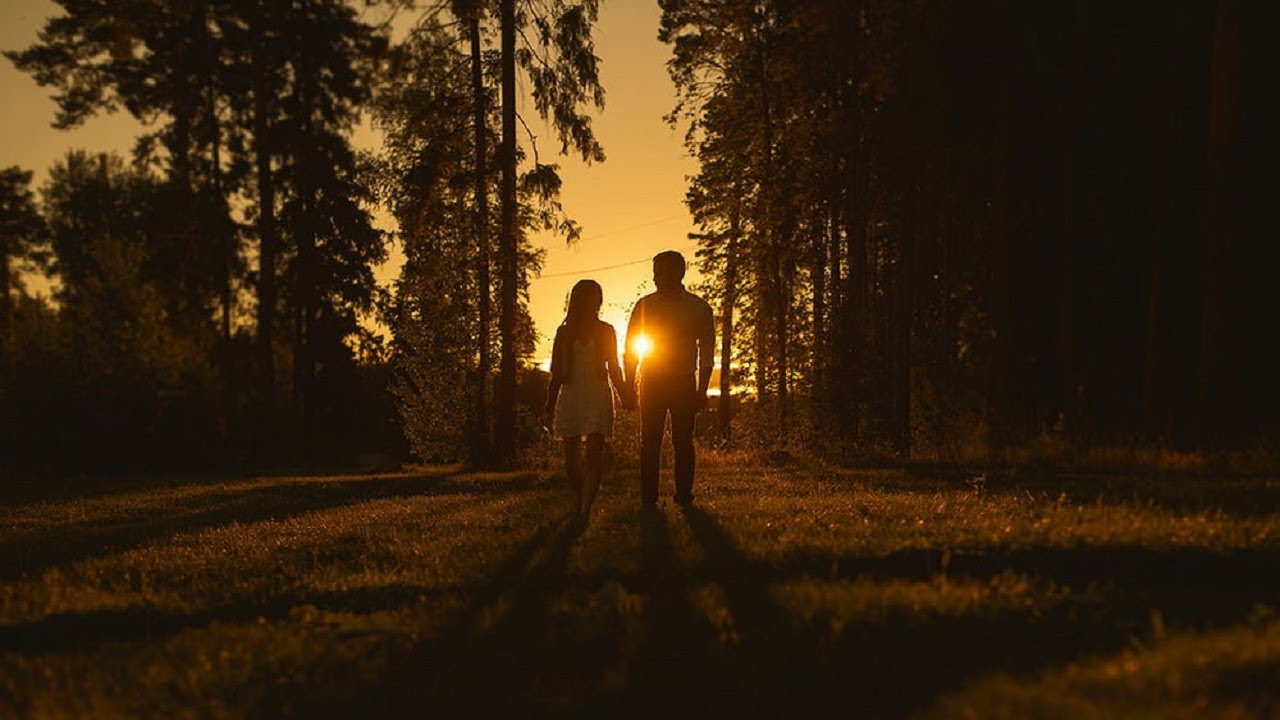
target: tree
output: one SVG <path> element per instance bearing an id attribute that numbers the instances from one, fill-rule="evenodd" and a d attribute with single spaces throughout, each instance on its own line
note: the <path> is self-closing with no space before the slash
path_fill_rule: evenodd
<path id="1" fill-rule="evenodd" d="M 468 434 L 474 431 L 475 407 L 471 401 L 481 329 L 476 307 L 477 277 L 474 271 L 475 228 L 472 88 L 467 77 L 456 71 L 470 62 L 457 34 L 427 15 L 392 52 L 390 66 L 398 81 L 380 94 L 375 103 L 375 121 L 386 137 L 379 161 L 379 196 L 394 214 L 406 258 L 385 315 L 392 332 L 392 387 L 411 451 L 424 460 L 459 460 L 475 445 Z M 482 129 L 487 139 L 494 134 L 492 117 L 485 116 Z M 485 157 L 485 167 L 493 167 L 492 158 Z"/>
<path id="2" fill-rule="evenodd" d="M 385 259 L 384 237 L 373 226 L 369 211 L 374 198 L 366 183 L 366 173 L 348 139 L 362 109 L 369 103 L 378 65 L 387 41 L 373 26 L 359 20 L 353 7 L 334 0 L 315 0 L 292 5 L 283 34 L 271 41 L 271 57 L 286 67 L 288 79 L 271 132 L 280 154 L 280 187 L 284 192 L 279 228 L 290 252 L 285 269 L 285 297 L 292 328 L 293 396 L 304 425 L 313 423 L 324 402 L 317 386 L 317 367 L 331 367 L 351 354 L 344 341 L 359 331 L 358 314 L 371 311 L 377 287 L 371 269 Z"/>
<path id="3" fill-rule="evenodd" d="M 514 463 L 517 437 L 515 320 L 519 271 L 517 263 L 516 192 L 517 167 L 516 148 L 515 0 L 499 0 L 501 48 L 501 145 L 498 158 L 502 173 L 499 197 L 501 221 L 498 244 L 500 288 L 499 330 L 501 343 L 498 382 L 495 395 L 496 408 L 495 455 L 499 465 L 505 466 Z"/>
<path id="4" fill-rule="evenodd" d="M 499 197 L 501 224 L 498 247 L 501 300 L 499 322 L 501 353 L 496 394 L 495 456 L 499 464 L 511 465 L 515 459 L 517 436 L 517 359 L 520 330 L 517 309 L 528 268 L 520 264 L 520 220 L 518 216 L 518 165 L 515 91 L 517 62 L 529 77 L 535 108 L 555 129 L 562 154 L 574 150 L 587 162 L 604 161 L 604 152 L 591 130 L 590 118 L 578 108 L 587 103 L 603 109 L 605 92 L 599 81 L 598 64 L 590 33 L 598 15 L 598 0 L 546 0 L 517 9 L 514 0 L 499 0 L 499 24 L 501 43 L 502 144 L 499 156 L 503 173 Z M 524 183 L 544 198 L 551 198 L 560 186 L 555 166 L 539 163 L 535 147 L 533 167 Z M 559 228 L 570 242 L 578 235 L 572 223 L 548 221 Z M 524 45 L 517 49 L 516 34 L 524 38 Z M 530 39 L 526 30 L 535 32 Z"/>
<path id="5" fill-rule="evenodd" d="M 100 0 L 64 0 L 65 15 L 48 21 L 38 44 L 8 57 L 42 84 L 54 88 L 59 111 L 54 124 L 70 128 L 96 112 L 124 109 L 156 129 L 138 140 L 138 159 L 155 159 L 158 145 L 166 172 L 165 203 L 173 212 L 155 217 L 153 261 L 167 267 L 159 281 L 172 323 L 186 331 L 211 323 L 215 297 L 221 306 L 222 343 L 230 345 L 241 239 L 230 213 L 238 191 L 249 190 L 248 212 L 257 238 L 256 308 L 259 393 L 268 412 L 275 412 L 280 318 L 285 318 L 294 401 L 300 412 L 309 416 L 317 364 L 347 352 L 340 344 L 356 331 L 355 314 L 369 309 L 374 287 L 370 266 L 383 256 L 382 238 L 372 227 L 363 204 L 370 199 L 347 136 L 369 98 L 385 36 L 341 0 L 271 1 L 224 0 L 107 2 Z M 252 174 L 252 190 L 243 182 Z"/>
<path id="6" fill-rule="evenodd" d="M 0 170 L 0 355 L 6 371 L 12 371 L 14 335 L 14 292 L 22 291 L 21 272 L 33 270 L 45 263 L 44 222 L 38 211 L 30 185 L 32 173 L 14 165 Z"/>
<path id="7" fill-rule="evenodd" d="M 1260 103 L 1263 83 L 1240 80 L 1261 65 L 1261 19 L 1241 21 L 1244 4 L 1196 2 L 1164 14 L 1129 5 L 1106 8 L 934 2 L 803 0 L 664 0 L 661 37 L 672 46 L 671 72 L 679 93 L 672 119 L 689 123 L 689 146 L 701 164 L 687 194 L 713 296 L 741 292 L 734 358 L 754 374 L 757 403 L 800 417 L 837 430 L 837 449 L 846 456 L 987 453 L 993 457 L 1046 436 L 1063 443 L 1186 437 L 1197 415 L 1238 443 L 1262 426 L 1264 401 L 1278 384 L 1249 344 L 1263 300 L 1259 199 L 1244 167 L 1260 175 L 1261 161 L 1237 147 L 1267 134 L 1258 114 L 1239 111 L 1238 102 Z M 786 445 L 788 423 L 766 434 L 765 442 Z M 1204 407 L 1194 412 L 1186 390 L 1198 383 Z M 732 236 L 743 243 L 731 261 L 725 245 Z M 1122 39 L 1140 34 L 1150 40 L 1140 48 Z"/>
<path id="8" fill-rule="evenodd" d="M 136 0 L 125 4 L 98 0 L 61 0 L 65 14 L 46 21 L 38 43 L 22 51 L 5 53 L 18 68 L 31 74 L 40 85 L 53 88 L 58 111 L 53 125 L 63 129 L 75 127 L 94 114 L 122 109 L 155 129 L 138 138 L 136 157 L 154 160 L 157 145 L 162 148 L 166 175 L 165 202 L 174 212 L 157 219 L 156 244 L 164 246 L 155 258 L 169 267 L 161 286 L 175 327 L 188 331 L 211 322 L 211 305 L 222 303 L 224 341 L 229 339 L 233 283 L 238 273 L 238 243 L 225 194 L 228 173 L 221 148 L 238 140 L 224 119 L 231 89 L 221 41 L 230 22 L 228 2 L 217 0 L 176 3 L 165 0 Z"/>
<path id="9" fill-rule="evenodd" d="M 395 338 L 393 353 L 399 406 L 415 452 L 422 457 L 466 458 L 478 465 L 494 463 L 491 452 L 486 454 L 489 408 L 478 403 L 492 369 L 487 356 L 494 338 L 487 310 L 493 298 L 485 249 L 500 220 L 488 214 L 488 191 L 500 174 L 501 109 L 493 101 L 500 86 L 500 52 L 477 50 L 476 36 L 486 37 L 478 17 L 462 15 L 463 23 L 448 23 L 428 13 L 393 53 L 393 72 L 399 81 L 378 98 L 376 119 L 388 136 L 381 162 L 380 195 L 397 216 L 406 258 L 388 318 Z M 534 347 L 534 332 L 527 311 L 527 273 L 540 267 L 540 255 L 529 246 L 525 230 L 535 226 L 570 235 L 578 231 L 557 202 L 561 182 L 554 166 L 537 163 L 515 178 L 516 276 L 512 357 L 527 357 Z M 517 144 L 517 167 L 525 155 Z M 474 9 L 460 4 L 454 8 L 461 13 Z M 470 66 L 469 78 L 458 71 Z"/>
<path id="10" fill-rule="evenodd" d="M 159 245 L 151 218 L 169 211 L 161 202 L 163 182 L 144 170 L 126 165 L 120 157 L 72 151 L 51 169 L 42 193 L 55 270 L 59 279 L 57 324 L 47 329 L 64 343 L 52 368 L 27 367 L 24 384 L 45 391 L 48 408 L 37 410 L 35 417 L 44 418 L 45 430 L 98 469 L 135 467 L 156 462 L 189 462 L 208 459 L 221 442 L 215 410 L 213 368 L 197 334 L 175 332 L 160 281 L 165 271 L 153 261 Z"/>
<path id="11" fill-rule="evenodd" d="M 492 366 L 491 251 L 489 220 L 489 194 L 486 172 L 491 163 L 488 152 L 490 131 L 489 124 L 490 92 L 484 80 L 483 42 L 481 25 L 484 7 L 479 0 L 460 3 L 453 12 L 459 17 L 466 18 L 471 76 L 471 91 L 474 143 L 473 172 L 475 209 L 473 222 L 476 257 L 477 337 L 478 341 L 477 361 L 474 381 L 474 419 L 472 458 L 488 457 L 491 445 L 489 410 L 489 379 Z"/>

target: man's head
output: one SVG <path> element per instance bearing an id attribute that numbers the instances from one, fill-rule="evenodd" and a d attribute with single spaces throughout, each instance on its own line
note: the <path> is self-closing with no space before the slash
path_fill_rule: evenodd
<path id="1" fill-rule="evenodd" d="M 685 258 L 678 251 L 665 251 L 660 253 L 653 258 L 653 276 L 655 285 L 658 291 L 664 293 L 674 292 L 682 289 L 682 282 L 686 268 Z"/>

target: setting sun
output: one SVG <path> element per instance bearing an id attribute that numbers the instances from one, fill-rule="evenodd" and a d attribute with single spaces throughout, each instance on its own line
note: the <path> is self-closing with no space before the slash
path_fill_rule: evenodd
<path id="1" fill-rule="evenodd" d="M 632 342 L 632 351 L 638 360 L 642 360 L 648 356 L 652 350 L 653 346 L 652 340 L 646 335 L 638 335 Z"/>

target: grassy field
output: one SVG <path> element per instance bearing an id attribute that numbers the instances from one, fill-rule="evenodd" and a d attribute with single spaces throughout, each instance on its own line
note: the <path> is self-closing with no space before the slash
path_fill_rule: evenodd
<path id="1" fill-rule="evenodd" d="M 192 479 L 98 483 L 87 495 L 10 488 L 0 504 L 0 717 L 734 717 L 1280 717 L 1280 480 L 1273 478 L 1102 476 L 1038 474 L 976 475 L 954 471 L 854 471 L 725 460 L 703 463 L 697 508 L 682 511 L 668 502 L 653 517 L 639 513 L 634 471 L 609 477 L 590 525 L 573 524 L 561 479 L 542 475 L 473 475 L 442 468 L 401 475 Z"/>

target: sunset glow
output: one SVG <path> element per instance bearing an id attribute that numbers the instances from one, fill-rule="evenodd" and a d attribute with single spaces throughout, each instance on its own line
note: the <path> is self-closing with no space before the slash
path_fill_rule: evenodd
<path id="1" fill-rule="evenodd" d="M 1279 36 L 1275 2 L 956 2 L 952 0 L 0 0 L 0 13 L 0 473 L 0 718 L 165 715 L 369 717 L 1002 717 L 1280 717 L 1280 611 L 1280 409 L 1273 333 L 1275 248 L 1266 63 Z"/>
<path id="2" fill-rule="evenodd" d="M 652 352 L 653 346 L 652 340 L 646 335 L 641 334 L 636 337 L 632 343 L 632 351 L 636 358 L 641 361 Z"/>

